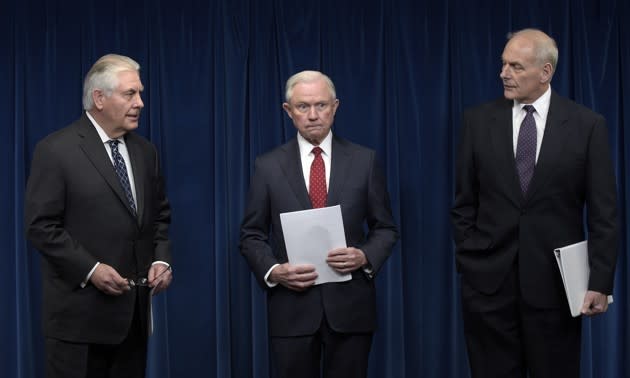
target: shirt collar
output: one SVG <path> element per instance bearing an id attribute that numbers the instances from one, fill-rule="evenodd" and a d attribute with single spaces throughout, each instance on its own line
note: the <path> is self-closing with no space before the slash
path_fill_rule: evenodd
<path id="1" fill-rule="evenodd" d="M 546 119 L 550 104 L 551 90 L 551 86 L 549 86 L 547 90 L 536 100 L 532 104 L 536 110 L 536 111 L 541 118 Z M 523 106 L 528 105 L 515 100 L 514 101 L 514 108 L 521 112 Z"/>
<path id="2" fill-rule="evenodd" d="M 90 111 L 86 111 L 86 114 L 88 118 L 91 122 L 96 130 L 103 144 L 104 144 L 113 139 L 109 137 L 101 126 L 100 126 L 89 112 Z M 124 137 L 119 137 L 121 138 L 116 138 L 120 143 L 124 144 Z"/>
<path id="3" fill-rule="evenodd" d="M 311 153 L 312 149 L 316 147 L 309 142 L 298 132 L 297 137 L 298 144 L 301 156 L 306 156 Z M 323 150 L 323 155 L 331 156 L 332 142 L 332 130 L 330 130 L 328 134 L 324 139 L 318 146 Z"/>

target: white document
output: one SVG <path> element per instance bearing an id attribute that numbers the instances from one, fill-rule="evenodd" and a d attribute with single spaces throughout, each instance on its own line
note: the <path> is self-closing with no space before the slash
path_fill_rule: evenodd
<path id="1" fill-rule="evenodd" d="M 315 285 L 330 282 L 339 282 L 351 280 L 352 275 L 339 273 L 330 267 L 325 261 L 330 250 L 347 247 L 340 205 L 334 206 L 279 214 L 280 218 L 289 262 L 293 264 L 313 264 L 318 275 Z"/>
<path id="2" fill-rule="evenodd" d="M 588 260 L 588 255 L 587 240 L 581 242 L 555 249 L 554 253 L 559 267 L 569 304 L 571 313 L 574 318 L 581 314 L 581 310 L 588 287 L 588 283 L 590 271 Z M 611 294 L 608 297 L 608 304 L 613 303 L 613 298 Z"/>

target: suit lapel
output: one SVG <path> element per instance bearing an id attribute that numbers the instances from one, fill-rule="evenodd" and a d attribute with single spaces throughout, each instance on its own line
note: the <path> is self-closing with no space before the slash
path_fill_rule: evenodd
<path id="1" fill-rule="evenodd" d="M 297 139 L 293 138 L 292 140 L 284 145 L 281 150 L 283 155 L 282 155 L 279 163 L 296 197 L 304 209 L 311 209 L 312 205 L 309 197 L 304 178 L 301 163 L 301 159 Z"/>
<path id="2" fill-rule="evenodd" d="M 350 154 L 348 150 L 341 140 L 333 136 L 332 145 L 330 179 L 327 200 L 327 207 L 338 203 L 340 194 L 346 179 L 348 176 L 347 171 L 351 164 Z"/>
<path id="3" fill-rule="evenodd" d="M 523 196 L 516 168 L 513 145 L 512 108 L 512 101 L 501 99 L 498 104 L 498 108 L 493 119 L 492 132 L 491 131 L 492 144 L 498 158 L 497 163 L 500 167 L 499 174 L 507 179 L 505 182 L 508 187 L 507 193 L 511 195 L 513 201 L 518 204 L 522 202 Z"/>
<path id="4" fill-rule="evenodd" d="M 129 154 L 131 164 L 134 178 L 135 190 L 136 188 L 137 215 L 138 223 L 141 224 L 145 200 L 144 195 L 144 186 L 147 181 L 148 183 L 149 178 L 145 176 L 147 170 L 141 155 L 141 149 L 137 143 L 137 139 L 131 134 L 127 134 L 125 138 L 126 147 Z"/>
<path id="5" fill-rule="evenodd" d="M 119 199 L 128 210 L 130 215 L 133 216 L 128 204 L 127 200 L 112 163 L 96 130 L 84 113 L 78 128 L 78 133 L 81 138 L 80 147 L 84 152 L 95 168 L 111 188 L 115 192 Z"/>
<path id="6" fill-rule="evenodd" d="M 529 199 L 533 197 L 538 189 L 544 186 L 550 175 L 554 170 L 559 157 L 562 153 L 569 129 L 567 126 L 568 114 L 565 106 L 562 105 L 562 98 L 552 91 L 549 110 L 543 138 L 538 158 L 528 193 L 527 198 Z"/>

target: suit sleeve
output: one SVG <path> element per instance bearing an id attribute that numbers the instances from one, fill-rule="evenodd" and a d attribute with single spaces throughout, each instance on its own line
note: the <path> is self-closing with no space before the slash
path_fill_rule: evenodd
<path id="1" fill-rule="evenodd" d="M 478 206 L 479 182 L 478 184 L 476 173 L 472 135 L 469 117 L 469 114 L 464 114 L 459 146 L 456 159 L 455 176 L 455 195 L 454 204 L 451 210 L 451 217 L 454 233 L 455 244 L 459 248 L 464 241 L 475 231 Z"/>
<path id="2" fill-rule="evenodd" d="M 152 145 L 154 158 L 154 175 L 157 179 L 156 181 L 157 205 L 157 215 L 154 221 L 154 261 L 163 261 L 171 264 L 170 243 L 168 236 L 168 232 L 171 219 L 171 209 L 166 195 L 164 181 L 159 164 L 159 158 L 155 146 Z"/>
<path id="3" fill-rule="evenodd" d="M 366 242 L 359 248 L 364 252 L 372 270 L 370 276 L 373 277 L 379 270 L 392 251 L 393 246 L 399 237 L 397 228 L 394 222 L 392 214 L 389 196 L 387 190 L 385 177 L 380 167 L 376 161 L 374 151 L 370 155 L 370 172 L 368 182 L 368 208 L 366 221 L 367 221 L 368 231 Z"/>
<path id="4" fill-rule="evenodd" d="M 79 285 L 85 278 L 97 261 L 81 244 L 70 235 L 64 227 L 64 211 L 66 204 L 66 186 L 63 168 L 50 145 L 45 142 L 40 142 L 35 149 L 25 195 L 25 226 L 27 237 L 34 247 L 41 252 L 44 257 L 57 273 L 71 285 Z"/>
<path id="5" fill-rule="evenodd" d="M 618 244 L 618 227 L 615 178 L 607 138 L 607 130 L 604 118 L 598 115 L 590 137 L 586 168 L 586 198 L 590 270 L 589 289 L 606 294 L 612 294 Z"/>
<path id="6" fill-rule="evenodd" d="M 263 288 L 270 288 L 265 282 L 264 276 L 271 267 L 279 262 L 273 253 L 269 241 L 269 236 L 271 220 L 269 188 L 265 179 L 264 166 L 258 157 L 255 163 L 255 171 L 250 183 L 250 188 L 245 213 L 241 224 L 240 239 L 240 251 L 247 261 L 248 265 Z"/>

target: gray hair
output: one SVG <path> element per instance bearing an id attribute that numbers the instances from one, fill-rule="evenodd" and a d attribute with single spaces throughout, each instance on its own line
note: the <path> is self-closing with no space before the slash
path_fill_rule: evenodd
<path id="1" fill-rule="evenodd" d="M 326 75 L 318 71 L 306 70 L 295 74 L 288 79 L 286 83 L 285 92 L 285 98 L 286 102 L 289 102 L 291 98 L 293 93 L 293 89 L 297 84 L 302 83 L 310 83 L 318 80 L 323 79 L 327 86 L 333 99 L 336 99 L 336 92 L 335 87 L 331 79 Z"/>
<path id="2" fill-rule="evenodd" d="M 522 36 L 527 38 L 533 42 L 537 62 L 542 66 L 546 63 L 550 63 L 552 67 L 552 73 L 555 72 L 558 60 L 558 48 L 555 40 L 545 33 L 537 29 L 529 28 L 507 34 L 508 41 L 517 36 Z"/>
<path id="3" fill-rule="evenodd" d="M 140 71 L 140 66 L 137 62 L 130 58 L 125 56 L 114 54 L 107 54 L 97 60 L 88 72 L 84 80 L 83 91 L 83 106 L 84 110 L 89 110 L 94 107 L 94 103 L 92 95 L 95 89 L 102 90 L 107 97 L 111 96 L 118 83 L 118 73 L 125 71 Z"/>

